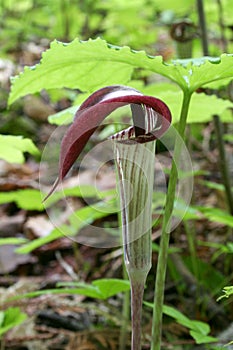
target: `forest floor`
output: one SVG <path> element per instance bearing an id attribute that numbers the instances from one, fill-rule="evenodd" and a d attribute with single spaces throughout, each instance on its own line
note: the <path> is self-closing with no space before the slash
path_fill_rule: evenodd
<path id="1" fill-rule="evenodd" d="M 37 297 L 12 300 L 10 298 L 34 291 L 53 290 L 61 282 L 84 281 L 88 283 L 100 278 L 122 278 L 122 247 L 107 248 L 95 247 L 81 244 L 67 237 L 63 237 L 46 244 L 28 253 L 17 254 L 15 250 L 19 245 L 10 244 L 0 245 L 0 299 L 2 310 L 12 307 L 18 307 L 27 314 L 27 319 L 20 325 L 7 332 L 2 338 L 2 349 L 17 350 L 45 350 L 49 349 L 66 350 L 118 349 L 121 334 L 123 294 L 117 295 L 105 301 L 68 293 L 63 295 L 45 293 Z M 233 303 L 229 300 L 216 301 L 221 294 L 221 289 L 226 285 L 232 284 L 232 270 L 233 266 L 232 251 L 220 248 L 232 241 L 232 229 L 223 224 L 202 217 L 180 224 L 171 235 L 171 251 L 169 258 L 165 297 L 165 303 L 178 309 L 190 318 L 208 323 L 211 328 L 211 336 L 216 337 L 233 322 Z M 17 69 L 11 61 L 5 60 L 3 72 L 5 76 L 0 92 L 2 117 L 0 123 L 0 132 L 31 137 L 37 146 L 42 150 L 52 132 L 57 128 L 47 123 L 47 117 L 56 111 L 69 107 L 70 100 L 63 98 L 55 104 L 51 103 L 45 92 L 40 95 L 28 97 L 18 102 L 10 110 L 6 109 L 9 90 L 9 75 L 14 74 Z M 193 197 L 195 204 L 227 210 L 226 201 L 223 190 L 206 185 L 206 182 L 221 184 L 221 175 L 219 170 L 217 146 L 212 142 L 213 124 L 203 124 L 202 141 L 191 140 L 193 166 L 200 174 L 195 176 Z M 45 236 L 53 227 L 45 210 L 26 209 L 18 202 L 13 200 L 0 205 L 0 238 L 18 237 L 32 240 Z M 49 164 L 38 162 L 28 155 L 25 163 L 16 165 L 0 160 L 0 192 L 5 193 L 28 189 L 39 189 L 39 178 Z M 164 316 L 163 345 L 164 349 L 194 349 L 195 343 L 187 328 L 166 316 Z M 18 60 L 21 66 L 34 64 L 39 58 L 43 47 L 30 47 L 19 53 Z M 98 185 L 101 190 L 113 188 L 115 184 L 115 174 L 111 167 L 102 170 L 98 177 Z M 145 291 L 145 300 L 153 302 L 154 283 L 157 259 L 156 247 L 153 252 L 152 268 L 149 274 Z M 149 349 L 149 340 L 151 329 L 151 310 L 145 306 L 143 314 L 143 349 Z M 83 185 L 93 185 L 93 175 L 91 166 L 82 172 Z M 187 235 L 187 230 L 191 231 L 195 242 L 195 261 L 193 267 Z M 70 201 L 61 200 L 57 205 L 59 213 L 68 211 Z M 86 205 L 81 198 L 70 199 L 74 208 L 82 208 Z M 126 348 L 130 350 L 130 322 L 126 334 Z M 72 187 L 75 182 L 75 175 L 66 181 L 66 188 Z M 94 222 L 98 226 L 106 226 L 105 217 Z M 153 233 L 154 243 L 159 244 L 158 228 Z M 227 155 L 231 154 L 233 149 L 229 142 L 226 147 Z M 117 215 L 112 215 L 110 219 L 111 223 L 117 223 Z M 83 229 L 78 235 L 88 235 L 88 230 Z M 45 192 L 50 187 L 45 185 Z"/>

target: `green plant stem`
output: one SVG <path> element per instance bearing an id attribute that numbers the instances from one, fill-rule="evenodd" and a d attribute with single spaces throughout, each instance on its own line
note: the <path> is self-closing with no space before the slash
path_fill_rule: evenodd
<path id="1" fill-rule="evenodd" d="M 223 138 L 223 126 L 221 121 L 216 114 L 213 118 L 218 145 L 219 151 L 220 167 L 224 184 L 230 214 L 233 214 L 233 197 L 231 192 L 231 188 L 230 177 L 227 166 Z M 197 4 L 199 20 L 200 28 L 201 28 L 202 40 L 203 55 L 209 55 L 208 44 L 205 16 L 204 11 L 203 4 L 203 0 L 197 0 Z M 222 15 L 222 5 L 220 0 L 217 1 L 219 8 L 219 17 L 220 29 L 223 30 L 222 25 L 223 20 Z M 224 42 L 224 32 L 222 32 L 222 37 Z"/>
<path id="2" fill-rule="evenodd" d="M 199 271 L 198 267 L 196 249 L 195 232 L 194 228 L 193 223 L 192 221 L 185 221 L 183 222 L 187 237 L 188 241 L 189 252 L 190 254 L 193 272 L 194 275 L 197 281 L 199 280 Z"/>
<path id="3" fill-rule="evenodd" d="M 220 0 L 216 0 L 218 7 L 218 19 L 221 36 L 221 39 L 222 49 L 224 53 L 226 53 L 228 52 L 228 48 L 227 41 L 225 34 L 225 27 L 224 22 L 223 8 L 222 1 Z"/>
<path id="4" fill-rule="evenodd" d="M 65 40 L 69 40 L 70 34 L 70 18 L 69 14 L 70 0 L 61 0 L 60 3 L 60 9 L 62 18 L 63 30 L 63 36 Z"/>
<path id="5" fill-rule="evenodd" d="M 4 338 L 0 339 L 0 350 L 4 350 L 5 349 Z"/>
<path id="6" fill-rule="evenodd" d="M 226 154 L 225 151 L 223 137 L 224 132 L 223 131 L 223 126 L 218 115 L 214 115 L 213 118 L 218 147 L 219 155 L 219 162 L 221 174 L 225 189 L 226 197 L 230 214 L 232 214 L 233 216 L 233 196 L 231 188 L 231 183 L 229 171 L 227 164 Z"/>
<path id="7" fill-rule="evenodd" d="M 170 225 L 173 208 L 174 204 L 177 180 L 178 179 L 177 162 L 181 149 L 181 144 L 176 138 L 174 154 L 170 176 L 163 220 L 161 237 L 156 276 L 155 287 L 155 292 L 153 313 L 152 328 L 152 335 L 151 350 L 160 350 L 161 342 L 162 319 L 165 283 L 166 272 L 168 253 L 169 244 L 170 236 Z M 189 106 L 192 94 L 192 92 L 188 91 L 184 91 L 183 100 L 178 131 L 181 137 L 183 139 L 185 130 Z"/>
<path id="8" fill-rule="evenodd" d="M 203 0 L 197 0 L 197 8 L 199 20 L 199 24 L 201 32 L 201 37 L 203 54 L 204 56 L 208 56 L 209 54 L 208 46 L 208 42 L 206 26 L 205 12 L 204 11 Z"/>

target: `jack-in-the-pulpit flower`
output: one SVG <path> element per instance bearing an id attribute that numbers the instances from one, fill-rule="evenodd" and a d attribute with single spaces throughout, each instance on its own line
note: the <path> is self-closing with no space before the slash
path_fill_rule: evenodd
<path id="1" fill-rule="evenodd" d="M 50 192 L 46 198 L 49 197 L 68 172 L 75 161 L 78 157 L 91 136 L 104 119 L 112 112 L 119 107 L 129 104 L 132 106 L 133 127 L 126 131 L 125 139 L 128 138 L 137 142 L 142 143 L 154 140 L 160 137 L 166 131 L 170 124 L 171 120 L 171 114 L 166 104 L 160 100 L 151 96 L 145 96 L 135 89 L 125 86 L 116 86 L 105 87 L 97 91 L 84 101 L 78 110 L 72 124 L 64 136 L 61 145 L 59 168 L 59 175 Z M 143 108 L 147 113 L 142 113 Z M 125 135 L 123 130 L 121 135 Z"/>
<path id="2" fill-rule="evenodd" d="M 134 350 L 141 350 L 141 313 L 144 287 L 147 275 L 151 267 L 151 236 L 152 198 L 154 178 L 154 164 L 155 142 L 169 128 L 171 121 L 171 114 L 166 104 L 160 100 L 151 96 L 145 96 L 135 89 L 124 86 L 108 86 L 95 92 L 82 104 L 76 113 L 75 119 L 64 136 L 61 145 L 58 177 L 47 197 L 47 199 L 66 175 L 81 152 L 91 136 L 104 119 L 117 108 L 130 104 L 132 116 L 132 126 L 112 136 L 114 155 L 118 176 L 118 189 L 120 196 L 121 219 L 124 250 L 124 258 L 131 285 L 132 348 Z"/>

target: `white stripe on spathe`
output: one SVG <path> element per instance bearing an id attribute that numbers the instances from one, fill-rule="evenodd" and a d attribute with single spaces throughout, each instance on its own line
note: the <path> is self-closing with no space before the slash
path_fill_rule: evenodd
<path id="1" fill-rule="evenodd" d="M 109 93 L 105 95 L 101 101 L 105 101 L 109 99 L 125 96 L 129 96 L 136 95 L 143 96 L 143 94 L 138 91 L 134 89 L 127 89 L 121 88 L 123 89 L 116 90 Z"/>

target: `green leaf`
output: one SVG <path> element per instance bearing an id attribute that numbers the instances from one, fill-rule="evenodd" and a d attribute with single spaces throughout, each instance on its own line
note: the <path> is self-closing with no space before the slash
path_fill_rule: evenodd
<path id="1" fill-rule="evenodd" d="M 23 163 L 25 160 L 23 153 L 27 152 L 37 157 L 40 153 L 36 146 L 33 144 L 32 140 L 25 138 L 25 140 L 22 136 L 0 135 L 0 159 L 3 159 L 11 163 Z"/>
<path id="2" fill-rule="evenodd" d="M 189 113 L 187 121 L 189 123 L 203 123 L 207 122 L 212 121 L 214 113 L 220 115 L 223 122 L 233 122 L 232 115 L 223 115 L 224 111 L 229 108 L 233 108 L 233 104 L 231 101 L 218 98 L 214 95 L 209 96 L 203 93 L 194 93 L 191 101 Z"/>
<path id="3" fill-rule="evenodd" d="M 202 344 L 216 342 L 218 341 L 218 339 L 210 336 L 204 335 L 198 332 L 199 331 L 191 330 L 190 333 L 191 336 L 193 337 L 197 344 Z"/>
<path id="4" fill-rule="evenodd" d="M 42 295 L 57 294 L 81 294 L 79 293 L 78 293 L 78 289 L 74 288 L 60 288 L 58 289 L 54 289 L 42 290 L 30 292 L 24 294 L 20 294 L 16 296 L 12 297 L 11 297 L 6 301 L 19 300 L 23 298 L 34 298 Z"/>
<path id="5" fill-rule="evenodd" d="M 206 84 L 223 79 L 229 78 L 233 78 L 233 54 L 223 54 L 219 57 L 205 57 L 194 59 L 182 60 L 178 60 L 186 69 L 187 75 L 184 77 L 187 83 L 187 86 L 193 91 Z"/>
<path id="6" fill-rule="evenodd" d="M 68 217 L 69 224 L 63 224 L 58 227 L 54 228 L 51 233 L 47 236 L 41 237 L 30 242 L 16 249 L 16 252 L 22 254 L 26 254 L 38 248 L 59 238 L 66 236 L 70 237 L 76 235 L 80 229 L 92 223 L 96 220 L 107 216 L 114 213 L 118 210 L 114 203 L 106 202 L 99 202 L 92 206 L 87 206 L 78 210 L 71 214 L 69 218 Z"/>
<path id="7" fill-rule="evenodd" d="M 78 294 L 97 299 L 105 300 L 112 296 L 117 294 L 123 292 L 130 290 L 130 285 L 129 281 L 122 280 L 118 279 L 98 279 L 89 284 L 82 282 L 68 282 L 58 283 L 58 286 L 73 287 L 71 288 L 63 288 L 47 290 L 37 291 L 32 292 L 24 294 L 11 298 L 10 300 L 16 300 L 24 298 L 29 298 L 36 297 L 41 295 L 54 294 Z"/>
<path id="8" fill-rule="evenodd" d="M 172 307 L 164 305 L 163 308 L 163 313 L 173 318 L 180 324 L 191 330 L 193 330 L 203 335 L 207 335 L 210 331 L 210 328 L 208 324 L 200 321 L 192 320 L 191 320 L 179 311 L 176 309 Z"/>
<path id="9" fill-rule="evenodd" d="M 106 299 L 121 292 L 127 291 L 130 290 L 130 285 L 129 281 L 125 280 L 117 279 L 101 279 L 94 281 L 91 283 L 95 286 L 97 286 L 102 295 L 102 299 Z"/>
<path id="10" fill-rule="evenodd" d="M 194 93 L 191 100 L 189 112 L 187 120 L 187 123 L 191 124 L 192 123 L 203 123 L 208 122 L 213 120 L 213 114 L 217 114 L 221 116 L 224 111 L 228 108 L 233 108 L 233 103 L 227 100 L 220 99 L 213 95 L 209 96 L 203 93 Z M 180 98 L 177 97 L 177 94 L 173 93 L 173 94 L 168 93 L 167 96 L 158 96 L 166 103 L 167 103 L 171 111 L 173 118 L 173 123 L 179 122 L 179 112 L 181 107 L 180 102 L 181 104 L 182 97 L 180 93 Z M 220 118 L 224 122 L 232 122 L 232 115 L 226 115 Z"/>
<path id="11" fill-rule="evenodd" d="M 48 120 L 50 124 L 62 125 L 66 125 L 70 124 L 73 120 L 75 114 L 78 108 L 78 106 L 73 106 L 64 110 L 54 114 L 48 117 Z"/>
<path id="12" fill-rule="evenodd" d="M 0 336 L 5 333 L 12 328 L 22 323 L 27 317 L 28 316 L 24 313 L 22 313 L 18 307 L 9 307 L 4 313 L 4 319 L 1 325 L 0 326 Z"/>
<path id="13" fill-rule="evenodd" d="M 127 47 L 119 47 L 111 45 L 99 38 L 94 40 L 82 41 L 76 39 L 70 43 L 66 44 L 56 41 L 52 42 L 50 49 L 43 53 L 40 63 L 33 67 L 26 67 L 22 73 L 17 77 L 13 79 L 12 88 L 9 99 L 9 104 L 12 104 L 18 98 L 30 93 L 34 93 L 46 88 L 47 89 L 60 88 L 64 87 L 91 92 L 103 86 L 114 84 L 125 84 L 129 82 L 135 68 L 142 68 L 162 75 L 177 83 L 183 89 L 193 91 L 203 85 L 213 81 L 231 77 L 233 76 L 233 55 L 224 54 L 219 58 L 202 58 L 198 60 L 177 60 L 170 64 L 163 62 L 162 56 L 149 56 L 143 51 L 134 51 Z"/>
<path id="14" fill-rule="evenodd" d="M 191 206 L 187 207 L 187 204 L 181 200 L 175 200 L 174 207 L 173 215 L 184 220 L 184 221 L 189 220 L 196 220 L 200 219 L 200 212 L 195 208 Z"/>
<path id="15" fill-rule="evenodd" d="M 165 0 L 167 1 L 161 0 L 156 0 L 155 5 L 156 3 L 156 9 L 157 7 L 160 11 L 171 10 L 180 15 L 182 15 L 185 13 L 190 13 L 191 10 L 193 6 L 193 1 L 191 0 L 180 0 L 179 2 L 179 6 L 177 6 L 177 3 L 172 0 Z"/>
<path id="16" fill-rule="evenodd" d="M 219 288 L 221 288 L 225 285 L 226 281 L 224 275 L 211 264 L 200 259 L 201 258 L 196 258 L 196 262 L 195 262 L 199 275 L 200 280 L 201 280 L 204 287 L 211 292 L 211 296 L 219 292 Z M 188 255 L 182 258 L 187 268 L 193 273 L 194 273 L 194 269 L 191 257 Z"/>
<path id="17" fill-rule="evenodd" d="M 209 336 L 208 335 L 210 331 L 210 328 L 208 324 L 200 321 L 192 320 L 191 320 L 186 316 L 178 310 L 173 307 L 165 305 L 163 305 L 163 313 L 170 317 L 175 318 L 176 322 L 189 329 L 190 330 L 190 334 L 195 340 L 198 344 L 217 341 L 217 339 Z M 152 308 L 153 308 L 153 303 L 144 302 L 144 304 Z"/>
<path id="18" fill-rule="evenodd" d="M 213 254 L 212 255 L 211 262 L 212 262 L 216 261 L 217 257 L 218 259 L 220 255 L 225 254 L 233 254 L 233 244 L 232 242 L 228 242 L 224 244 L 219 243 L 215 242 L 210 242 L 198 241 L 198 244 L 216 249 L 217 249 L 215 253 Z"/>
<path id="19" fill-rule="evenodd" d="M 5 245 L 16 245 L 26 243 L 28 240 L 24 238 L 10 237 L 8 238 L 0 238 L 0 246 Z"/>
<path id="20" fill-rule="evenodd" d="M 26 210 L 36 210 L 41 211 L 45 209 L 45 207 L 43 203 L 42 202 L 42 194 L 39 190 L 33 189 L 24 189 L 26 190 L 21 190 L 6 192 L 1 192 L 0 195 L 0 204 L 15 202 L 19 208 Z"/>
<path id="21" fill-rule="evenodd" d="M 223 137 L 225 141 L 232 142 L 233 142 L 233 135 L 231 134 L 225 134 Z"/>
<path id="22" fill-rule="evenodd" d="M 4 321 L 5 315 L 6 314 L 2 311 L 0 311 L 0 329 L 2 326 Z"/>
<path id="23" fill-rule="evenodd" d="M 163 313 L 175 319 L 178 323 L 183 325 L 189 327 L 190 323 L 190 321 L 188 317 L 187 317 L 178 310 L 170 306 L 164 305 L 163 306 Z"/>
<path id="24" fill-rule="evenodd" d="M 82 186 L 78 186 L 71 188 L 67 188 L 63 190 L 60 190 L 53 194 L 53 196 L 48 199 L 46 203 L 42 203 L 43 198 L 45 198 L 46 194 L 35 189 L 29 189 L 21 190 L 6 192 L 0 192 L 0 204 L 15 202 L 19 208 L 26 210 L 34 210 L 41 211 L 45 210 L 45 208 L 49 207 L 56 202 L 66 196 L 70 196 L 86 198 L 95 197 L 100 198 L 104 198 L 108 195 L 112 195 L 111 191 L 102 191 L 104 192 L 97 191 L 95 187 L 90 185 L 84 185 Z"/>
<path id="25" fill-rule="evenodd" d="M 219 191 L 225 191 L 225 188 L 223 184 L 218 183 L 210 181 L 204 180 L 200 180 L 202 181 L 198 181 L 205 186 L 206 186 L 211 189 L 213 189 Z"/>
<path id="26" fill-rule="evenodd" d="M 59 238 L 64 237 L 64 232 L 70 233 L 69 227 L 66 225 L 61 225 L 59 229 L 57 228 L 56 228 L 48 235 L 34 240 L 27 243 L 16 249 L 15 250 L 16 253 L 22 254 L 26 254 L 38 248 L 55 240 Z"/>
<path id="27" fill-rule="evenodd" d="M 114 48 L 110 49 L 105 41 L 99 39 L 82 42 L 76 39 L 68 45 L 57 41 L 52 41 L 50 49 L 43 53 L 41 63 L 31 68 L 26 67 L 24 71 L 13 82 L 13 87 L 9 101 L 10 104 L 18 98 L 27 94 L 36 92 L 42 89 L 60 88 L 65 87 L 79 89 L 83 91 L 93 91 L 101 86 L 115 84 L 123 84 L 129 81 L 134 68 L 122 59 L 113 59 L 117 56 L 118 49 Z M 125 47 L 126 55 L 130 49 Z"/>
<path id="28" fill-rule="evenodd" d="M 231 101 L 218 98 L 214 95 L 207 95 L 203 93 L 194 93 L 191 100 L 189 112 L 187 120 L 188 124 L 195 123 L 202 123 L 209 122 L 213 120 L 213 114 L 218 114 L 221 118 L 222 122 L 233 122 L 232 114 L 223 113 L 228 109 L 233 108 L 233 104 Z M 182 93 L 177 86 L 171 83 L 157 83 L 144 86 L 142 85 L 138 88 L 141 92 L 147 95 L 153 95 L 162 100 L 166 103 L 171 111 L 172 115 L 172 124 L 179 122 L 179 118 L 182 100 Z M 114 133 L 114 125 L 109 125 L 107 130 L 105 131 L 106 127 L 101 133 L 101 138 L 105 138 Z M 122 117 L 124 117 L 124 111 L 125 110 L 121 109 L 119 115 L 114 115 L 114 120 L 123 120 Z"/>
<path id="29" fill-rule="evenodd" d="M 83 282 L 64 282 L 56 284 L 59 287 L 70 287 L 75 290 L 75 294 L 78 294 L 93 298 L 100 299 L 102 299 L 102 295 L 97 286 L 93 285 L 93 282 L 92 284 L 88 284 Z M 61 288 L 60 290 L 62 290 Z"/>
<path id="30" fill-rule="evenodd" d="M 223 293 L 225 293 L 216 300 L 219 301 L 224 298 L 229 298 L 232 294 L 233 296 L 233 286 L 227 286 L 223 288 Z"/>
<path id="31" fill-rule="evenodd" d="M 229 108 L 233 108 L 233 104 L 231 101 L 218 98 L 214 95 L 207 95 L 203 93 L 194 93 L 191 100 L 189 112 L 187 120 L 188 123 L 203 123 L 208 122 L 213 120 L 213 114 L 217 114 L 221 116 L 221 120 L 224 122 L 233 122 L 232 114 L 227 115 L 222 115 L 225 110 Z M 178 123 L 179 119 L 180 112 L 182 100 L 182 93 L 177 86 L 172 83 L 156 83 L 145 86 L 141 86 L 140 89 L 141 92 L 148 95 L 153 95 L 162 100 L 167 104 L 171 111 L 173 117 L 172 120 L 173 123 Z"/>
<path id="32" fill-rule="evenodd" d="M 77 289 L 76 290 L 77 294 L 81 294 L 86 296 L 105 300 L 114 295 L 118 294 L 118 293 L 130 290 L 130 285 L 129 281 L 118 279 L 100 279 L 92 282 L 92 284 L 81 283 L 77 282 L 63 283 L 58 284 L 58 286 L 66 286 L 81 287 Z"/>
<path id="33" fill-rule="evenodd" d="M 231 227 L 233 227 L 233 217 L 225 211 L 217 208 L 207 207 L 197 206 L 199 207 L 195 207 L 210 221 L 216 222 Z"/>
<path id="34" fill-rule="evenodd" d="M 219 89 L 225 87 L 232 81 L 232 77 L 229 78 L 225 79 L 224 79 L 207 84 L 203 87 L 207 88 L 205 87 L 212 89 L 216 89 L 214 90 Z"/>

